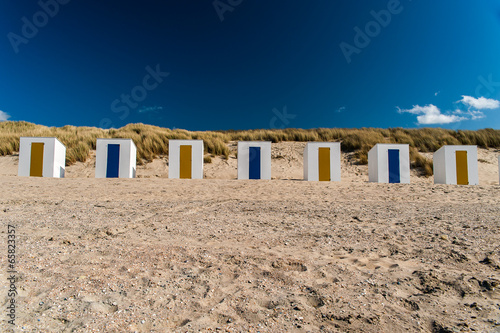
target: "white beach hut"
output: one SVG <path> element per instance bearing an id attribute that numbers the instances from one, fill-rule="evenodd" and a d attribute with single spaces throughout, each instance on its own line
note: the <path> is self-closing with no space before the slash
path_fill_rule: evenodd
<path id="1" fill-rule="evenodd" d="M 238 179 L 264 179 L 271 180 L 271 142 L 267 141 L 240 141 L 238 144 L 238 171 L 237 169 Z"/>
<path id="2" fill-rule="evenodd" d="M 339 142 L 310 142 L 306 144 L 304 151 L 304 180 L 311 181 L 341 181 L 341 148 Z"/>
<path id="3" fill-rule="evenodd" d="M 410 183 L 409 144 L 377 144 L 368 153 L 369 182 L 388 183 Z"/>
<path id="4" fill-rule="evenodd" d="M 96 155 L 95 178 L 135 178 L 136 174 L 136 147 L 132 139 L 115 139 L 97 139 L 96 146 Z"/>
<path id="5" fill-rule="evenodd" d="M 203 140 L 169 140 L 169 173 L 168 171 L 169 178 L 179 179 L 203 179 L 203 153 L 204 151 Z"/>
<path id="6" fill-rule="evenodd" d="M 29 176 L 46 177 L 63 178 L 65 174 L 66 147 L 56 138 L 50 137 L 21 137 L 20 140 L 18 176 Z"/>
<path id="7" fill-rule="evenodd" d="M 434 183 L 438 184 L 471 185 L 478 185 L 478 171 L 477 146 L 463 145 L 446 145 L 437 150 L 433 155 Z"/>

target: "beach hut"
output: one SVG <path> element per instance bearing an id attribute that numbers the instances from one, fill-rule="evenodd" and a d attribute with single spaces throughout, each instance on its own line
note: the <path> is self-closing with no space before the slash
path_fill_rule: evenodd
<path id="1" fill-rule="evenodd" d="M 169 173 L 168 171 L 169 178 L 179 179 L 203 179 L 203 155 L 204 149 L 203 144 L 203 140 L 169 140 Z"/>
<path id="2" fill-rule="evenodd" d="M 238 171 L 237 169 L 238 179 L 264 179 L 271 180 L 271 142 L 257 141 L 240 141 L 238 144 Z"/>
<path id="3" fill-rule="evenodd" d="M 115 139 L 97 139 L 96 148 L 96 155 L 95 178 L 135 178 L 136 174 L 136 147 L 132 139 Z"/>
<path id="4" fill-rule="evenodd" d="M 63 178 L 65 174 L 65 168 L 66 148 L 57 138 L 39 137 L 20 137 L 18 176 L 52 177 L 57 178 Z"/>
<path id="5" fill-rule="evenodd" d="M 371 182 L 386 183 L 410 183 L 409 144 L 376 144 L 368 153 L 368 161 L 369 181 Z"/>
<path id="6" fill-rule="evenodd" d="M 306 144 L 304 151 L 304 180 L 311 181 L 341 181 L 341 150 L 339 142 L 310 142 Z"/>
<path id="7" fill-rule="evenodd" d="M 478 185 L 478 171 L 477 150 L 477 146 L 463 145 L 446 145 L 437 150 L 433 155 L 434 184 L 474 185 Z"/>

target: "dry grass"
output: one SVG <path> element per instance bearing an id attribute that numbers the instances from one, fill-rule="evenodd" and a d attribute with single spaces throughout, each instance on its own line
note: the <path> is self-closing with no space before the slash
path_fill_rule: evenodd
<path id="1" fill-rule="evenodd" d="M 308 129 L 282 129 L 268 130 L 264 129 L 240 131 L 231 130 L 227 131 L 190 131 L 178 129 L 173 130 L 144 124 L 130 124 L 119 129 L 106 130 L 93 127 L 84 127 L 66 126 L 58 128 L 32 124 L 27 122 L 0 122 L 0 155 L 9 155 L 19 150 L 19 136 L 37 136 L 56 137 L 67 146 L 67 166 L 78 161 L 84 161 L 88 158 L 90 150 L 95 149 L 96 138 L 131 138 L 137 146 L 138 154 L 137 160 L 139 164 L 153 160 L 156 156 L 168 154 L 168 140 L 173 139 L 200 139 L 204 141 L 205 153 L 228 158 L 230 152 L 227 146 L 228 141 L 258 141 L 262 140 L 274 142 L 289 141 L 342 141 L 342 151 L 355 152 L 360 164 L 367 164 L 367 152 L 377 143 L 407 143 L 411 146 L 410 156 L 413 168 L 419 168 L 424 175 L 432 176 L 432 161 L 425 158 L 418 152 L 433 152 L 445 145 L 475 145 L 485 148 L 500 148 L 500 130 L 486 129 L 475 131 L 458 131 L 435 128 L 409 129 L 396 128 L 386 129 L 371 128 L 351 129 L 328 128 Z"/>
<path id="2" fill-rule="evenodd" d="M 428 159 L 419 153 L 419 151 L 414 147 L 410 147 L 410 159 L 411 167 L 419 170 L 421 175 L 428 177 L 433 175 L 433 161 L 430 159 Z"/>

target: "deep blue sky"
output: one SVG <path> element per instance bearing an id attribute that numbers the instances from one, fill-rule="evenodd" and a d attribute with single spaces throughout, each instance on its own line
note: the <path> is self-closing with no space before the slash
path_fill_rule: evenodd
<path id="1" fill-rule="evenodd" d="M 287 127 L 408 127 L 437 126 L 455 129 L 500 128 L 500 1 L 405 0 L 375 1 L 332 0 L 300 1 L 201 0 L 183 1 L 154 0 L 132 1 L 106 1 L 60 0 L 58 11 L 53 17 L 44 13 L 41 5 L 35 1 L 4 0 L 0 4 L 0 119 L 22 120 L 50 126 L 75 125 L 119 127 L 132 122 L 142 122 L 160 126 L 200 130 Z M 370 40 L 355 40 L 357 28 L 365 33 L 367 26 Z M 158 82 L 147 74 L 158 68 L 162 73 Z M 381 13 L 383 26 L 375 21 L 374 12 L 390 13 L 390 17 Z M 347 58 L 341 48 L 357 47 Z M 51 11 L 56 0 L 42 0 Z M 128 103 L 121 99 L 133 91 Z M 33 23 L 38 31 L 29 30 Z"/>

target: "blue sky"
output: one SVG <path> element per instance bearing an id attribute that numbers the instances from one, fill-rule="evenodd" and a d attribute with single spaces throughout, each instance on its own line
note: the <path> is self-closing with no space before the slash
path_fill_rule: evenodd
<path id="1" fill-rule="evenodd" d="M 199 130 L 296 127 L 303 128 L 330 127 L 414 127 L 434 126 L 456 129 L 500 128 L 500 1 L 450 1 L 411 0 L 367 1 L 329 0 L 280 2 L 237 0 L 172 1 L 162 0 L 124 1 L 42 0 L 37 2 L 7 0 L 0 2 L 0 120 L 22 120 L 50 126 L 79 125 L 117 128 L 135 121 L 166 127 Z"/>

